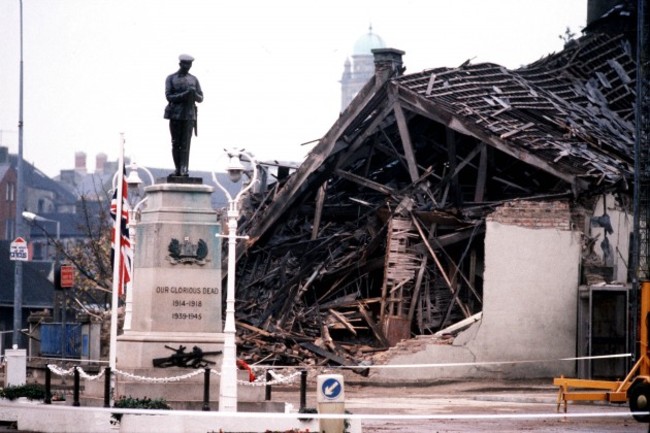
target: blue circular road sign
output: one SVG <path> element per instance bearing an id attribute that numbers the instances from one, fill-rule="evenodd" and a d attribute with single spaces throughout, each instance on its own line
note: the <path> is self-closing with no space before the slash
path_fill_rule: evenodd
<path id="1" fill-rule="evenodd" d="M 341 383 L 338 379 L 334 378 L 329 378 L 322 382 L 321 389 L 322 393 L 326 399 L 333 400 L 339 397 L 341 393 L 343 388 Z"/>

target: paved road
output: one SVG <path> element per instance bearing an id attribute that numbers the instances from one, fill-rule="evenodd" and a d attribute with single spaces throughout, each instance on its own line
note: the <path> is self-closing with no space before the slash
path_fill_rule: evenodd
<path id="1" fill-rule="evenodd" d="M 462 383 L 451 383 L 422 387 L 393 387 L 346 384 L 346 409 L 355 416 L 364 416 L 362 423 L 364 433 L 456 433 L 492 432 L 509 433 L 526 431 L 540 433 L 595 433 L 616 432 L 635 433 L 648 432 L 648 425 L 637 423 L 630 415 L 626 405 L 615 405 L 598 403 L 570 405 L 568 418 L 556 412 L 556 390 L 547 382 L 530 383 L 524 382 L 497 383 L 466 382 Z M 285 401 L 299 408 L 299 389 L 296 385 L 273 390 L 272 401 Z M 307 407 L 316 407 L 315 384 L 309 383 L 307 397 Z M 0 433 L 22 433 L 5 424 L 0 424 Z M 425 419 L 403 419 L 404 416 L 429 417 Z M 386 419 L 372 419 L 378 415 L 390 418 Z M 594 416 L 582 417 L 589 414 Z"/>
<path id="2" fill-rule="evenodd" d="M 468 382 L 442 384 L 437 386 L 417 387 L 346 386 L 346 409 L 356 415 L 366 414 L 369 418 L 362 421 L 364 433 L 459 433 L 490 432 L 511 433 L 524 431 L 550 433 L 648 432 L 648 425 L 637 423 L 630 414 L 627 405 L 616 405 L 599 403 L 579 404 L 569 404 L 568 417 L 556 412 L 556 391 L 550 382 L 513 382 L 507 383 Z M 295 391 L 274 393 L 273 399 L 282 398 L 295 404 Z M 428 416 L 434 418 L 414 420 L 399 419 L 403 416 Z M 308 393 L 307 407 L 315 407 L 315 397 Z M 373 415 L 395 415 L 394 419 L 371 419 Z"/>

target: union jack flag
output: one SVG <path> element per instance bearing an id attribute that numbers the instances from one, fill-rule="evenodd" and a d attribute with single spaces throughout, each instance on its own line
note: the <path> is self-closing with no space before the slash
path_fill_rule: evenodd
<path id="1" fill-rule="evenodd" d="M 116 188 L 111 201 L 110 212 L 112 218 L 114 222 L 112 232 L 112 243 L 111 258 L 113 262 L 113 266 L 116 266 L 115 260 L 118 259 L 119 273 L 118 296 L 124 295 L 124 286 L 131 282 L 132 274 L 132 266 L 133 254 L 132 247 L 129 235 L 129 205 L 127 200 L 128 194 L 127 184 L 125 180 L 126 176 L 121 176 L 122 182 L 122 199 L 120 229 L 120 236 L 115 235 L 116 226 L 115 222 L 117 210 L 118 188 Z M 119 257 L 116 256 L 116 251 L 119 251 Z"/>

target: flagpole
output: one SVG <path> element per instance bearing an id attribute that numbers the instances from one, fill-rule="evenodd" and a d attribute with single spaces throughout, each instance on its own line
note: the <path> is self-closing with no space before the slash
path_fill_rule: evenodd
<path id="1" fill-rule="evenodd" d="M 113 393 L 115 388 L 115 379 L 116 360 L 117 356 L 116 351 L 118 320 L 118 301 L 119 285 L 122 279 L 120 275 L 122 255 L 121 252 L 121 224 L 123 188 L 124 166 L 124 134 L 121 133 L 118 159 L 117 196 L 113 239 L 114 245 L 113 251 L 114 255 L 113 260 L 113 277 L 111 311 L 110 343 L 109 352 L 109 366 L 113 375 L 111 381 Z"/>

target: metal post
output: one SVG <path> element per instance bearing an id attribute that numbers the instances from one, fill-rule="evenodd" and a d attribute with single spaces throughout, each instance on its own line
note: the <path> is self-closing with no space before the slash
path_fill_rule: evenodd
<path id="1" fill-rule="evenodd" d="M 51 404 L 51 372 L 48 365 L 47 367 L 46 365 L 45 378 L 45 396 L 44 403 L 47 404 Z"/>
<path id="2" fill-rule="evenodd" d="M 23 223 L 21 213 L 24 207 L 24 191 L 23 136 L 23 89 L 24 85 L 23 80 L 23 5 L 22 0 L 20 0 L 20 70 L 19 93 L 19 112 L 18 129 L 19 133 L 18 146 L 16 190 L 15 215 L 15 237 L 20 237 L 23 233 Z M 15 261 L 14 276 L 13 334 L 12 338 L 13 344 L 18 348 L 20 344 L 20 333 L 22 326 L 22 309 L 23 287 L 23 264 L 21 260 Z"/>
<path id="3" fill-rule="evenodd" d="M 111 392 L 111 367 L 106 367 L 105 369 L 104 392 L 104 403 L 103 407 L 107 408 L 110 407 L 110 403 L 111 399 L 110 400 Z"/>
<path id="4" fill-rule="evenodd" d="M 204 386 L 203 401 L 203 405 L 202 410 L 205 411 L 210 411 L 210 368 L 205 368 L 204 377 Z"/>
<path id="5" fill-rule="evenodd" d="M 73 401 L 73 406 L 77 407 L 80 406 L 79 398 L 80 390 L 80 375 L 78 367 L 74 367 L 74 380 Z"/>
<path id="6" fill-rule="evenodd" d="M 111 312 L 109 354 L 109 366 L 112 370 L 116 370 L 117 353 L 118 309 L 118 294 L 119 290 L 121 266 L 120 267 L 121 255 L 120 253 L 121 239 L 114 248 L 113 265 L 113 277 L 111 299 Z M 115 240 L 120 239 L 121 233 L 121 219 L 123 203 L 123 178 L 124 156 L 124 134 L 121 134 L 118 159 L 118 171 L 116 197 L 116 207 L 114 228 Z M 113 384 L 113 390 L 117 384 Z"/>
<path id="7" fill-rule="evenodd" d="M 300 410 L 304 410 L 306 407 L 306 400 L 307 378 L 307 370 L 302 370 L 301 373 L 300 397 Z"/>
<path id="8" fill-rule="evenodd" d="M 66 345 L 67 335 L 66 328 L 67 292 L 62 287 L 63 295 L 63 300 L 61 310 L 62 327 L 61 344 L 61 358 L 64 359 L 66 352 Z M 60 238 L 60 222 L 55 220 L 56 224 L 56 236 L 55 255 L 54 270 L 55 274 L 58 273 L 59 281 L 60 283 L 60 256 L 59 252 Z M 56 282 L 56 275 L 55 280 Z"/>
<path id="9" fill-rule="evenodd" d="M 269 370 L 266 371 L 265 379 L 267 383 L 265 386 L 265 399 L 266 401 L 270 401 L 272 397 L 272 386 L 267 382 L 271 382 L 272 377 Z"/>

